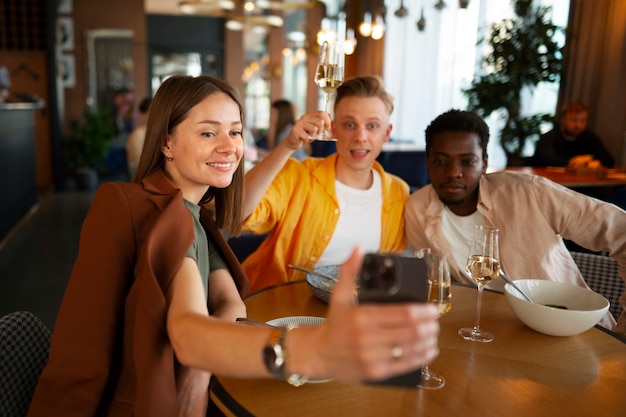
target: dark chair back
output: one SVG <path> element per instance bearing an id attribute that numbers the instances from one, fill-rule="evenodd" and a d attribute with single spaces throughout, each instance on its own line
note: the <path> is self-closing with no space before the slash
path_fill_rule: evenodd
<path id="1" fill-rule="evenodd" d="M 426 158 L 425 151 L 386 151 L 381 153 L 377 159 L 386 172 L 393 174 L 403 179 L 410 187 L 412 192 L 428 184 L 429 180 L 428 174 L 426 168 Z"/>
<path id="2" fill-rule="evenodd" d="M 50 343 L 51 333 L 41 321 L 30 312 L 20 311 L 0 317 L 0 416 L 22 417 L 26 415 L 36 386 L 40 375 L 47 362 Z"/>
<path id="3" fill-rule="evenodd" d="M 621 314 L 622 310 L 619 300 L 624 291 L 625 285 L 619 273 L 619 263 L 613 259 L 607 256 L 572 251 L 571 254 L 586 282 L 593 291 L 599 293 L 609 300 L 611 305 L 609 311 L 617 320 Z"/>

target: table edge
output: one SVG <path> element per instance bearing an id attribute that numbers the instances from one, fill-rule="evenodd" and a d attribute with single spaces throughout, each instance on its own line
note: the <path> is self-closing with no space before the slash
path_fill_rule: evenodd
<path id="1" fill-rule="evenodd" d="M 210 380 L 209 387 L 209 393 L 210 399 L 226 416 L 249 417 L 254 417 L 254 415 L 244 407 L 229 394 L 221 384 L 217 376 L 213 375 Z"/>

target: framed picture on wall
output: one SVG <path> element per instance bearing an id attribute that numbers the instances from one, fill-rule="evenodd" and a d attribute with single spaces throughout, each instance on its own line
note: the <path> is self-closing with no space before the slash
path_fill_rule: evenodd
<path id="1" fill-rule="evenodd" d="M 69 17 L 60 17 L 57 21 L 57 43 L 62 51 L 68 51 L 74 49 L 74 33 L 73 18 Z"/>
<path id="2" fill-rule="evenodd" d="M 64 88 L 74 88 L 76 84 L 76 76 L 75 59 L 74 55 L 60 55 L 59 60 L 59 74 L 62 80 Z"/>

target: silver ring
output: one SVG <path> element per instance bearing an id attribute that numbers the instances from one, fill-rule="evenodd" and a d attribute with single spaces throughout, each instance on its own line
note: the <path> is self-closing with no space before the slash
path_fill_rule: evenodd
<path id="1" fill-rule="evenodd" d="M 403 355 L 403 349 L 400 345 L 396 345 L 392 347 L 391 351 L 391 355 L 394 360 L 400 360 Z"/>

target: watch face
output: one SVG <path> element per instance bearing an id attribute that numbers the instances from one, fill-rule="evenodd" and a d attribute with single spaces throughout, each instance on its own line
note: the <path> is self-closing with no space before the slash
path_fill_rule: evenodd
<path id="1" fill-rule="evenodd" d="M 274 376 L 282 377 L 281 369 L 283 365 L 284 360 L 282 352 L 280 345 L 269 345 L 264 348 L 263 353 L 263 360 L 266 367 Z"/>

